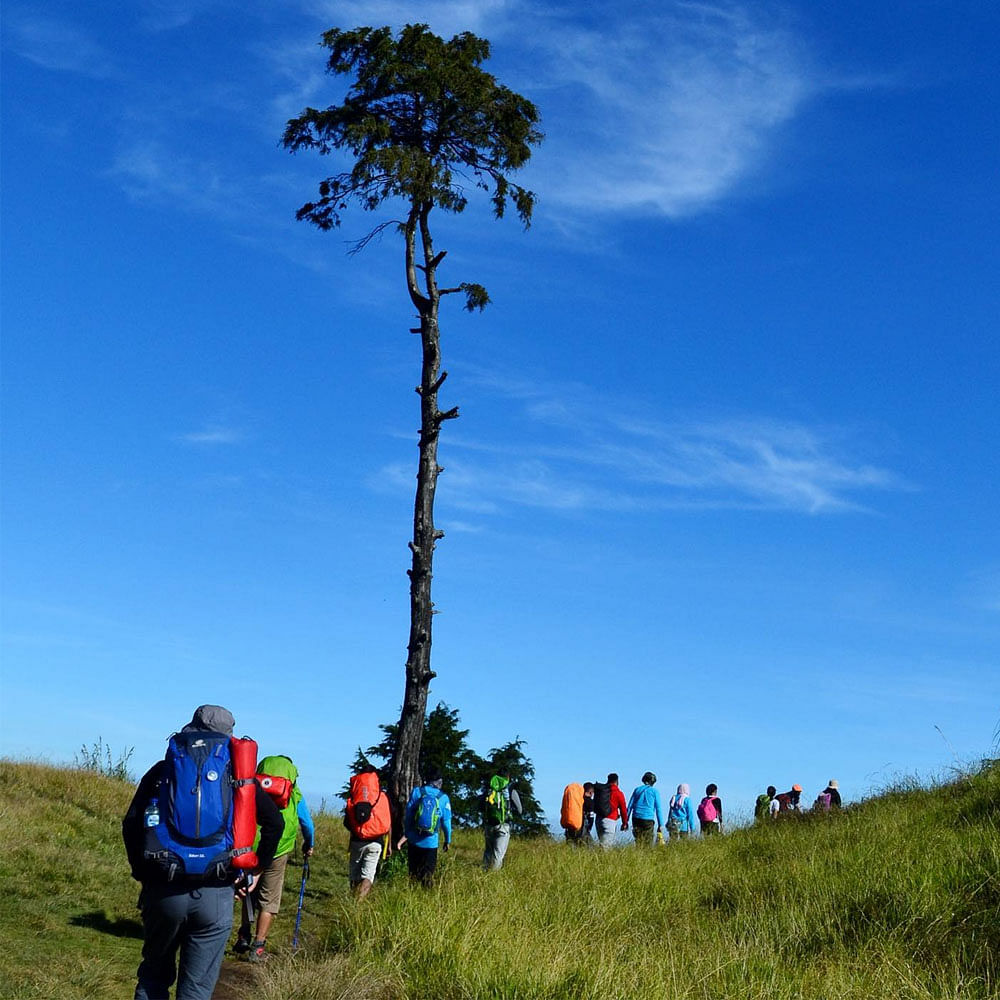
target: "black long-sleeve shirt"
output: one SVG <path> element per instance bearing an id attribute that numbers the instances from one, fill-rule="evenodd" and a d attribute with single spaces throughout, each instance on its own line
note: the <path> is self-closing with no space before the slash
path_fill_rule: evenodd
<path id="1" fill-rule="evenodd" d="M 163 775 L 164 761 L 159 761 L 150 768 L 142 778 L 122 823 L 122 834 L 133 878 L 142 882 L 156 877 L 145 861 L 143 854 L 145 838 L 144 823 L 144 810 L 155 795 Z M 260 868 L 264 868 L 272 861 L 284 828 L 283 818 L 272 798 L 255 782 L 255 797 L 257 821 L 260 831 L 260 840 L 256 851 Z"/>

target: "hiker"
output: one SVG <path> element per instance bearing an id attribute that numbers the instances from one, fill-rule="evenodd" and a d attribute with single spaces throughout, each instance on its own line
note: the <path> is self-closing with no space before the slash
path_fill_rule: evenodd
<path id="1" fill-rule="evenodd" d="M 425 776 L 425 783 L 414 788 L 406 807 L 404 821 L 405 836 L 399 843 L 407 842 L 408 869 L 411 880 L 419 882 L 426 888 L 431 888 L 437 863 L 437 854 L 440 841 L 439 831 L 444 833 L 443 851 L 449 852 L 452 833 L 452 813 L 449 796 L 442 791 L 443 779 L 440 771 L 431 767 Z"/>
<path id="2" fill-rule="evenodd" d="M 684 839 L 694 834 L 697 829 L 697 824 L 695 808 L 690 797 L 690 786 L 686 783 L 680 783 L 677 787 L 677 791 L 671 798 L 668 805 L 667 830 L 671 839 L 675 838 Z"/>
<path id="3" fill-rule="evenodd" d="M 577 782 L 572 782 L 565 787 L 562 799 L 560 815 L 560 824 L 565 833 L 566 843 L 571 846 L 585 846 L 587 838 L 585 823 L 586 795 L 584 786 Z"/>
<path id="4" fill-rule="evenodd" d="M 765 793 L 760 794 L 756 800 L 754 810 L 755 823 L 762 823 L 775 818 L 780 807 L 776 796 L 776 786 L 769 785 Z"/>
<path id="5" fill-rule="evenodd" d="M 348 795 L 344 816 L 344 824 L 350 833 L 349 848 L 349 885 L 358 900 L 365 899 L 374 883 L 380 858 L 391 856 L 391 832 L 392 822 L 389 798 L 381 787 L 377 770 L 367 762 L 350 778 Z"/>
<path id="6" fill-rule="evenodd" d="M 483 867 L 485 871 L 499 870 L 502 866 L 509 843 L 510 835 L 510 814 L 520 816 L 523 810 L 519 795 L 512 785 L 509 772 L 503 770 L 492 776 L 481 798 L 484 821 L 485 844 L 483 859 Z"/>
<path id="7" fill-rule="evenodd" d="M 153 765 L 141 779 L 121 827 L 132 876 L 143 885 L 140 897 L 144 939 L 134 1000 L 167 1000 L 171 985 L 177 980 L 176 1000 L 211 1000 L 232 926 L 234 893 L 244 894 L 252 888 L 258 871 L 272 862 L 284 826 L 277 806 L 253 778 L 252 763 L 246 778 L 236 779 L 232 755 L 236 744 L 251 744 L 255 764 L 257 747 L 247 740 L 233 741 L 234 718 L 226 708 L 205 704 L 195 710 L 191 722 L 171 736 L 165 759 Z M 250 847 L 237 847 L 235 801 L 239 801 L 241 827 L 253 802 L 260 834 L 254 868 L 238 869 L 240 858 L 250 857 Z M 214 830 L 210 837 L 195 838 L 203 819 L 210 819 Z M 249 816 L 247 840 L 253 840 L 253 816 Z M 253 785 L 252 797 L 239 794 L 249 784 Z"/>
<path id="8" fill-rule="evenodd" d="M 696 811 L 700 822 L 701 834 L 706 836 L 720 834 L 723 830 L 722 807 L 721 799 L 717 795 L 718 788 L 716 784 L 712 783 L 706 786 L 706 793 Z"/>
<path id="9" fill-rule="evenodd" d="M 818 811 L 829 811 L 832 809 L 840 809 L 842 805 L 842 801 L 839 791 L 839 782 L 835 779 L 831 779 L 827 786 L 819 795 L 815 801 L 813 808 Z"/>
<path id="10" fill-rule="evenodd" d="M 800 799 L 802 791 L 802 786 L 795 783 L 789 791 L 778 794 L 776 798 L 778 805 L 777 817 L 786 817 L 794 813 L 800 812 Z"/>
<path id="11" fill-rule="evenodd" d="M 660 792 L 654 787 L 657 780 L 655 773 L 648 771 L 643 774 L 640 785 L 634 789 L 626 811 L 631 818 L 633 836 L 636 844 L 655 844 L 657 832 L 662 840 L 663 826 L 663 819 Z"/>
<path id="12" fill-rule="evenodd" d="M 314 826 L 309 809 L 297 785 L 298 770 L 290 758 L 282 754 L 262 758 L 257 765 L 257 780 L 279 809 L 282 817 L 283 831 L 272 862 L 263 868 L 254 888 L 242 901 L 241 924 L 233 951 L 251 962 L 263 962 L 266 958 L 265 950 L 268 932 L 279 911 L 286 868 L 300 829 L 303 837 L 302 854 L 304 861 L 312 855 L 314 847 Z M 256 933 L 252 936 L 253 914 L 257 910 Z"/>
<path id="13" fill-rule="evenodd" d="M 589 846 L 592 842 L 592 833 L 596 820 L 596 813 L 594 803 L 595 787 L 594 783 L 589 781 L 583 783 L 584 795 L 583 809 L 584 823 L 584 828 L 582 838 L 583 843 Z"/>
<path id="14" fill-rule="evenodd" d="M 601 847 L 608 849 L 614 846 L 617 834 L 616 823 L 621 818 L 621 831 L 628 831 L 628 810 L 625 798 L 618 784 L 618 775 L 613 772 L 608 774 L 606 783 L 595 783 L 595 791 L 594 798 L 597 823 L 598 840 Z"/>

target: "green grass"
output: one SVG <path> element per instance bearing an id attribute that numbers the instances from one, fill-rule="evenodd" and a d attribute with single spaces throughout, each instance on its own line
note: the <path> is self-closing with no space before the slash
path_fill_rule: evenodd
<path id="1" fill-rule="evenodd" d="M 894 790 L 833 817 L 816 817 L 648 850 L 581 851 L 543 840 L 514 842 L 502 873 L 480 872 L 481 839 L 474 833 L 457 833 L 454 852 L 442 857 L 441 883 L 431 892 L 411 888 L 403 875 L 380 879 L 367 902 L 357 906 L 347 893 L 346 834 L 336 817 L 318 816 L 318 851 L 312 862 L 299 953 L 289 951 L 301 868 L 290 866 L 284 906 L 271 937 L 271 963 L 254 973 L 253 994 L 263 1000 L 376 1000 L 475 998 L 769 998 L 1000 998 L 1000 769 L 993 768 L 944 786 Z M 132 791 L 129 785 L 99 775 L 0 761 L 0 917 L 7 945 L 0 952 L 0 998 L 107 1000 L 130 995 L 140 943 L 136 935 L 135 886 L 128 876 L 117 828 Z"/>

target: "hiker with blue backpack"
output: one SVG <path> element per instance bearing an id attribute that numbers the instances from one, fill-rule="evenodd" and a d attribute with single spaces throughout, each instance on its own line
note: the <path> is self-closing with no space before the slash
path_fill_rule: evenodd
<path id="1" fill-rule="evenodd" d="M 656 832 L 662 837 L 663 827 L 663 818 L 660 794 L 655 785 L 657 779 L 655 773 L 648 771 L 643 774 L 640 785 L 634 789 L 628 805 L 627 812 L 631 820 L 633 836 L 637 845 L 647 844 L 651 846 L 655 843 Z"/>
<path id="2" fill-rule="evenodd" d="M 686 783 L 679 783 L 676 792 L 668 802 L 667 829 L 670 839 L 684 839 L 695 834 L 698 828 L 695 809 L 690 796 L 690 786 Z"/>
<path id="3" fill-rule="evenodd" d="M 134 1000 L 168 1000 L 170 987 L 177 981 L 176 1000 L 211 1000 L 232 926 L 235 893 L 244 895 L 253 885 L 260 870 L 272 861 L 283 829 L 281 812 L 255 779 L 256 745 L 250 740 L 233 738 L 233 715 L 221 706 L 201 705 L 188 724 L 170 737 L 166 756 L 143 776 L 123 821 L 122 834 L 133 877 L 143 885 L 140 897 L 144 939 Z M 261 837 L 255 851 L 252 845 L 257 824 Z"/>
<path id="4" fill-rule="evenodd" d="M 483 868 L 487 871 L 500 870 L 503 864 L 510 838 L 510 821 L 512 816 L 521 816 L 522 806 L 518 792 L 512 787 L 510 774 L 503 771 L 491 777 L 481 797 L 484 825 L 485 843 L 483 859 Z"/>
<path id="5" fill-rule="evenodd" d="M 431 768 L 426 772 L 424 784 L 413 789 L 406 807 L 404 818 L 405 841 L 407 846 L 408 871 L 411 879 L 426 888 L 432 887 L 437 863 L 437 855 L 442 832 L 444 837 L 443 846 L 444 853 L 449 851 L 452 834 L 452 811 L 448 795 L 442 791 L 443 778 L 439 769 Z"/>

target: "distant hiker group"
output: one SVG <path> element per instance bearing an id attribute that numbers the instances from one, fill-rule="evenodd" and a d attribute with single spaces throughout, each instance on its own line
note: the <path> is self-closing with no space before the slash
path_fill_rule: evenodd
<path id="1" fill-rule="evenodd" d="M 170 737 L 165 758 L 152 766 L 140 780 L 121 827 L 132 875 L 142 886 L 139 902 L 143 925 L 142 959 L 138 969 L 134 1000 L 166 1000 L 176 980 L 176 1000 L 211 1000 L 233 924 L 234 899 L 241 899 L 241 917 L 234 952 L 252 962 L 265 961 L 268 933 L 279 911 L 288 860 L 301 833 L 303 868 L 293 946 L 297 944 L 306 881 L 315 840 L 313 820 L 298 785 L 298 770 L 290 757 L 275 754 L 258 760 L 255 741 L 233 736 L 235 720 L 222 706 L 201 705 L 190 722 Z M 364 763 L 350 779 L 343 821 L 349 832 L 348 882 L 357 898 L 363 899 L 372 889 L 380 861 L 406 845 L 410 879 L 424 887 L 433 886 L 439 846 L 448 852 L 452 837 L 452 808 L 439 771 L 430 769 L 411 793 L 401 817 L 394 816 L 393 805 L 374 768 Z M 482 866 L 489 872 L 501 869 L 509 845 L 512 819 L 522 814 L 522 805 L 508 770 L 498 766 L 479 798 L 485 839 Z M 393 829 L 402 831 L 393 844 Z"/>
<path id="2" fill-rule="evenodd" d="M 716 783 L 709 783 L 699 803 L 694 805 L 688 784 L 680 783 L 664 809 L 654 772 L 646 771 L 626 804 L 617 773 L 609 773 L 605 782 L 572 782 L 564 788 L 559 820 L 567 843 L 573 846 L 586 846 L 594 843 L 593 833 L 596 828 L 597 844 L 606 849 L 616 844 L 618 831 L 627 832 L 630 825 L 635 843 L 642 845 L 662 844 L 672 839 L 683 839 L 699 833 L 703 836 L 713 836 L 723 832 L 723 807 Z M 800 812 L 801 785 L 795 784 L 789 792 L 778 794 L 773 785 L 758 798 L 755 805 L 755 820 L 763 822 Z M 827 811 L 842 807 L 837 780 L 831 780 L 814 802 L 813 810 Z"/>
<path id="3" fill-rule="evenodd" d="M 766 792 L 758 796 L 755 803 L 754 816 L 756 822 L 761 822 L 802 812 L 801 804 L 802 786 L 795 783 L 787 792 L 778 793 L 775 786 L 768 786 Z M 813 811 L 826 812 L 843 807 L 837 779 L 831 779 L 814 801 L 812 807 Z"/>
<path id="4" fill-rule="evenodd" d="M 400 824 L 394 824 L 390 797 L 380 784 L 377 770 L 366 763 L 350 780 L 344 823 L 350 834 L 351 887 L 360 899 L 366 896 L 374 883 L 379 861 L 406 846 L 410 879 L 426 888 L 433 886 L 439 848 L 449 851 L 452 837 L 452 810 L 449 797 L 443 790 L 443 779 L 439 770 L 432 768 L 423 776 L 423 782 L 412 789 Z M 521 800 L 508 772 L 502 770 L 491 776 L 480 800 L 485 841 L 482 865 L 485 871 L 501 869 L 509 844 L 512 818 L 522 814 Z M 392 844 L 392 829 L 402 827 L 402 835 Z"/>

